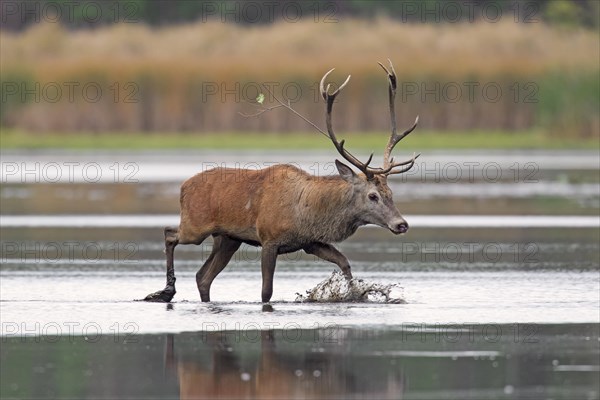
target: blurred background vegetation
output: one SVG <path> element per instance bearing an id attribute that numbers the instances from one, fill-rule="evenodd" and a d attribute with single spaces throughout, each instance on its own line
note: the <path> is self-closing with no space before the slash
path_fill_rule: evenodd
<path id="1" fill-rule="evenodd" d="M 256 96 L 266 81 L 275 95 L 290 99 L 297 110 L 320 125 L 324 118 L 324 104 L 317 94 L 318 79 L 330 68 L 337 67 L 330 79 L 340 84 L 348 73 L 353 78 L 333 111 L 338 132 L 385 132 L 389 126 L 386 79 L 376 61 L 393 60 L 400 82 L 397 106 L 400 126 L 409 125 L 419 114 L 421 129 L 439 137 L 455 135 L 467 147 L 472 137 L 483 146 L 520 147 L 545 143 L 579 147 L 597 143 L 600 133 L 600 2 L 595 0 L 563 1 L 346 1 L 268 2 L 157 0 L 94 2 L 83 0 L 70 10 L 64 1 L 40 2 L 3 2 L 0 56 L 2 99 L 0 118 L 3 147 L 63 143 L 70 136 L 83 146 L 93 146 L 94 140 L 82 142 L 81 137 L 109 138 L 108 143 L 122 143 L 123 138 L 160 136 L 166 140 L 195 136 L 213 139 L 195 144 L 220 147 L 224 132 L 267 132 L 274 134 L 309 132 L 311 128 L 286 110 L 275 110 L 250 119 L 239 114 L 257 112 Z M 164 142 L 145 142 L 160 148 Z M 265 106 L 274 105 L 268 94 Z"/>
<path id="2" fill-rule="evenodd" d="M 101 2 L 90 0 L 80 0 L 77 7 L 72 6 L 72 17 L 59 21 L 70 28 L 93 27 L 112 24 L 116 21 L 142 22 L 152 26 L 163 26 L 191 22 L 213 18 L 221 19 L 226 10 L 226 20 L 244 24 L 271 23 L 286 16 L 291 20 L 296 18 L 298 9 L 303 17 L 319 14 L 330 19 L 338 17 L 371 18 L 383 15 L 406 22 L 423 22 L 422 15 L 427 14 L 428 22 L 438 22 L 444 20 L 450 22 L 469 21 L 482 18 L 482 11 L 492 20 L 499 10 L 501 14 L 515 17 L 515 21 L 536 22 L 540 20 L 554 24 L 598 28 L 600 21 L 600 6 L 596 0 L 468 0 L 462 1 L 440 0 L 399 0 L 395 1 L 381 0 L 323 0 L 305 1 L 283 0 L 266 2 L 256 1 L 216 0 L 121 0 Z M 27 3 L 37 3 L 37 5 L 22 5 L 28 2 L 3 1 L 7 3 L 18 3 L 20 13 L 11 12 L 13 6 L 2 9 L 6 16 L 2 18 L 2 28 L 12 30 L 21 30 L 36 22 L 35 8 L 55 9 L 55 4 L 64 5 L 61 9 L 67 11 L 70 0 L 31 0 Z M 102 8 L 100 14 L 95 13 L 97 8 Z"/>

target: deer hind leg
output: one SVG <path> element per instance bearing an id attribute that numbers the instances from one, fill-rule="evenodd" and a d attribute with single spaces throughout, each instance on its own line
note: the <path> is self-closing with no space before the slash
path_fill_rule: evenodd
<path id="1" fill-rule="evenodd" d="M 166 285 L 164 289 L 147 295 L 144 299 L 145 301 L 156 302 L 170 302 L 176 293 L 175 286 L 175 282 L 176 280 L 174 272 L 174 250 L 179 242 L 178 235 L 178 228 L 172 227 L 167 227 L 164 229 L 166 260 Z"/>
<path id="2" fill-rule="evenodd" d="M 213 281 L 216 277 L 225 267 L 229 262 L 236 251 L 240 248 L 241 242 L 226 236 L 216 235 L 215 234 L 212 252 L 196 275 L 196 280 L 201 299 L 202 302 L 210 302 L 210 288 Z"/>
<path id="3" fill-rule="evenodd" d="M 325 243 L 315 242 L 304 248 L 304 250 L 306 253 L 314 255 L 326 261 L 331 262 L 337 265 L 347 279 L 352 279 L 351 267 L 347 258 L 333 246 Z"/>

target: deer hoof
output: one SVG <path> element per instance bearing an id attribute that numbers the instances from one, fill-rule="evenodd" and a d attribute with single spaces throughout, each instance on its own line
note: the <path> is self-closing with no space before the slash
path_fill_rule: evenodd
<path id="1" fill-rule="evenodd" d="M 152 293 L 148 295 L 144 298 L 144 301 L 151 302 L 163 302 L 167 303 L 171 301 L 174 296 L 176 292 L 174 287 L 170 287 L 168 286 L 163 290 Z"/>

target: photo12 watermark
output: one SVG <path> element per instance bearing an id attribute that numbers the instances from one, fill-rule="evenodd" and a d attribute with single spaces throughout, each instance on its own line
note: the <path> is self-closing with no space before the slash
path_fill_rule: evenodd
<path id="1" fill-rule="evenodd" d="M 97 343 L 104 338 L 109 337 L 116 343 L 135 343 L 140 340 L 136 335 L 141 331 L 137 322 L 115 322 L 107 326 L 93 321 L 75 321 L 47 322 L 43 323 L 32 321 L 22 322 L 1 321 L 0 326 L 1 343 L 6 343 L 17 339 L 21 342 L 48 343 L 56 343 L 60 341 L 67 341 L 72 343 L 80 338 L 89 343 Z"/>
<path id="2" fill-rule="evenodd" d="M 506 324 L 488 323 L 484 324 L 464 323 L 457 323 L 443 324 L 439 323 L 431 324 L 413 322 L 406 322 L 401 325 L 401 337 L 403 342 L 418 341 L 422 343 L 456 343 L 460 342 L 473 343 L 479 342 L 494 343 L 507 342 L 527 344 L 537 343 L 539 341 L 538 334 L 538 326 L 535 324 L 526 324 L 518 323 Z"/>
<path id="3" fill-rule="evenodd" d="M 0 242 L 2 263 L 34 263 L 34 264 L 75 262 L 86 263 L 112 262 L 127 263 L 134 263 L 138 261 L 139 248 L 139 244 L 134 242 L 119 242 L 71 241 L 29 242 L 7 241 Z"/>
<path id="4" fill-rule="evenodd" d="M 33 161 L 29 162 L 22 162 L 13 161 L 11 162 L 0 162 L 0 183 L 19 183 L 23 184 L 44 183 L 139 183 L 137 176 L 140 170 L 139 164 L 132 162 L 80 162 L 76 161 L 46 162 Z"/>
<path id="5" fill-rule="evenodd" d="M 224 339 L 232 343 L 258 343 L 262 340 L 264 332 L 278 331 L 280 335 L 280 341 L 292 343 L 307 342 L 338 345 L 349 341 L 376 341 L 383 335 L 389 335 L 393 333 L 394 340 L 400 343 L 408 343 L 415 342 L 436 344 L 443 343 L 499 343 L 504 342 L 526 344 L 538 343 L 538 325 L 515 323 L 508 324 L 488 323 L 484 324 L 466 323 L 451 323 L 447 324 L 437 323 L 404 322 L 397 327 L 392 327 L 375 330 L 354 330 L 333 322 L 316 322 L 308 326 L 295 322 L 255 322 L 227 324 L 223 322 L 214 322 L 204 321 L 200 327 L 201 339 L 203 343 L 216 338 Z"/>
<path id="6" fill-rule="evenodd" d="M 123 82 L 115 81 L 107 83 L 103 83 L 95 81 L 58 81 L 44 82 L 34 81 L 30 82 L 24 81 L 3 81 L 1 85 L 2 89 L 2 95 L 1 99 L 3 104 L 8 103 L 57 103 L 61 102 L 72 103 L 80 102 L 89 103 L 98 103 L 103 100 L 115 103 L 138 103 L 140 100 L 140 88 L 138 83 L 133 81 Z"/>
<path id="7" fill-rule="evenodd" d="M 471 263 L 477 262 L 494 263 L 514 263 L 525 264 L 529 263 L 534 264 L 540 262 L 540 246 L 535 242 L 526 243 L 512 242 L 514 243 L 486 242 L 412 242 L 404 241 L 398 244 L 398 250 L 401 262 L 425 262 Z"/>
<path id="8" fill-rule="evenodd" d="M 485 162 L 475 161 L 450 161 L 444 162 L 429 160 L 420 161 L 423 157 L 416 161 L 411 169 L 402 174 L 391 177 L 391 181 L 430 183 L 528 183 L 534 184 L 539 182 L 540 166 L 534 162 L 518 162 L 502 163 L 494 161 Z M 211 173 L 202 176 L 203 181 L 218 179 L 222 182 L 251 182 L 266 179 L 271 182 L 281 179 L 291 182 L 303 180 L 304 176 L 296 173 L 294 169 L 267 169 L 281 163 L 274 161 L 246 162 L 245 163 L 205 162 L 199 164 L 199 171 Z M 284 163 L 318 176 L 337 176 L 339 172 L 334 161 L 302 163 L 288 162 Z M 265 168 L 265 176 L 259 176 L 253 172 Z"/>
<path id="9" fill-rule="evenodd" d="M 539 85 L 533 81 L 524 82 L 516 81 L 501 82 L 493 81 L 447 81 L 449 82 L 435 81 L 430 82 L 402 81 L 398 87 L 399 98 L 402 103 L 415 102 L 428 103 L 455 103 L 462 102 L 475 103 L 477 102 L 498 103 L 505 95 L 509 101 L 513 103 L 538 103 L 538 99 Z"/>
<path id="10" fill-rule="evenodd" d="M 90 24 L 107 23 L 136 23 L 140 22 L 141 3 L 137 1 L 98 1 L 78 0 L 68 1 L 4 0 L 0 3 L 2 24 L 15 19 L 21 22 L 48 23 L 58 23 L 68 25 L 80 23 Z"/>
<path id="11" fill-rule="evenodd" d="M 289 23 L 294 23 L 304 20 L 310 20 L 316 23 L 335 23 L 339 22 L 339 4 L 333 1 L 329 2 L 315 1 L 287 1 L 283 2 L 273 1 L 243 1 L 202 1 L 199 20 L 203 22 L 215 21 L 219 21 L 223 23 L 243 23 L 247 24 L 258 23 L 273 23 L 279 21 L 283 21 Z"/>
<path id="12" fill-rule="evenodd" d="M 471 104 L 479 102 L 496 103 L 503 101 L 519 104 L 524 103 L 538 103 L 539 85 L 536 81 L 440 81 L 400 81 L 397 88 L 398 100 L 402 103 L 456 103 L 463 102 Z M 308 85 L 302 82 L 292 81 L 281 82 L 275 81 L 203 81 L 199 88 L 199 95 L 201 102 L 238 103 L 253 103 L 268 104 L 276 101 L 276 96 L 280 97 L 285 103 L 292 104 L 304 101 L 319 103 L 323 102 L 320 90 L 320 82 L 314 82 Z M 333 81 L 330 85 L 330 91 L 334 91 L 339 87 Z"/>
<path id="13" fill-rule="evenodd" d="M 402 22 L 439 23 L 453 23 L 483 21 L 487 23 L 497 23 L 503 20 L 508 20 L 517 23 L 540 23 L 540 6 L 538 1 L 509 1 L 506 6 L 493 1 L 466 1 L 462 0 L 434 1 L 401 0 L 396 3 L 399 8 L 399 18 Z"/>

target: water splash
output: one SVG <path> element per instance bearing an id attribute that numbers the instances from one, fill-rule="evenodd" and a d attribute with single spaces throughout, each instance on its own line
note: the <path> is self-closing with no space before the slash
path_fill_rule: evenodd
<path id="1" fill-rule="evenodd" d="M 298 293 L 295 302 L 364 302 L 387 303 L 401 304 L 406 303 L 402 294 L 402 288 L 398 283 L 386 284 L 367 282 L 361 279 L 355 279 L 347 280 L 340 271 L 334 270 L 331 276 L 318 284 L 314 288 L 307 290 L 305 295 Z"/>

